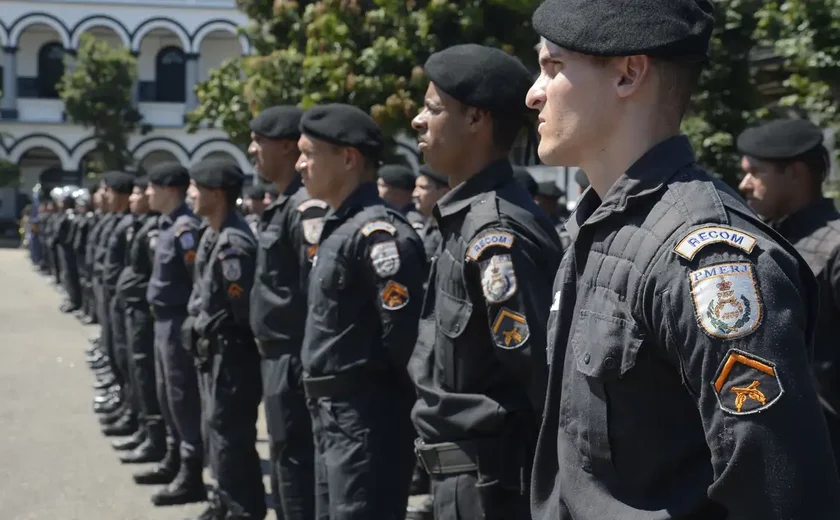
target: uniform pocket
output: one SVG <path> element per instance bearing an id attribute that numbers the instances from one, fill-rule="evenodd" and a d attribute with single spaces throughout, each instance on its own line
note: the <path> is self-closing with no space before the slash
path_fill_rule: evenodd
<path id="1" fill-rule="evenodd" d="M 569 380 L 570 388 L 565 389 L 568 406 L 565 428 L 578 448 L 583 462 L 583 470 L 595 472 L 612 469 L 612 459 L 610 445 L 610 397 L 609 388 L 634 366 L 642 340 L 635 325 L 628 320 L 587 310 L 580 310 L 571 343 L 573 348 L 575 375 Z"/>
<path id="2" fill-rule="evenodd" d="M 436 316 L 437 328 L 446 339 L 439 338 L 443 341 L 436 342 L 436 362 L 444 365 L 437 368 L 443 375 L 443 382 L 449 390 L 456 390 L 458 382 L 456 375 L 458 371 L 457 360 L 463 358 L 456 353 L 455 341 L 466 331 L 472 313 L 473 307 L 469 301 L 463 300 L 451 295 L 444 291 L 439 291 L 436 307 Z"/>

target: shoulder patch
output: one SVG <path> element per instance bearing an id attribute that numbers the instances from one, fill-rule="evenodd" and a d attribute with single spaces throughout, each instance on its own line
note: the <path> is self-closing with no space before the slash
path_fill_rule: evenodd
<path id="1" fill-rule="evenodd" d="M 225 279 L 230 282 L 238 281 L 241 277 L 242 273 L 241 264 L 238 257 L 234 256 L 230 256 L 225 258 L 221 261 L 222 273 Z"/>
<path id="2" fill-rule="evenodd" d="M 302 213 L 311 208 L 328 209 L 328 204 L 320 199 L 309 199 L 298 205 L 297 210 Z"/>
<path id="3" fill-rule="evenodd" d="M 304 238 L 308 244 L 315 245 L 313 244 L 318 244 L 324 225 L 324 217 L 318 217 L 316 218 L 312 218 L 301 220 Z"/>
<path id="4" fill-rule="evenodd" d="M 390 240 L 375 244 L 371 247 L 370 256 L 374 270 L 379 277 L 386 278 L 391 277 L 398 273 L 401 265 L 399 251 L 395 241 Z"/>
<path id="5" fill-rule="evenodd" d="M 416 221 L 412 223 L 412 226 L 415 230 L 420 231 L 425 227 L 425 223 L 420 221 Z"/>
<path id="6" fill-rule="evenodd" d="M 765 410 L 777 402 L 784 392 L 781 382 L 774 364 L 758 357 L 736 349 L 730 349 L 718 369 L 712 384 L 721 409 L 733 415 L 747 415 Z"/>
<path id="7" fill-rule="evenodd" d="M 232 256 L 238 256 L 243 254 L 243 251 L 235 247 L 227 247 L 218 253 L 218 259 L 223 260 Z"/>
<path id="8" fill-rule="evenodd" d="M 480 263 L 482 272 L 481 278 L 481 282 L 483 293 L 487 302 L 493 304 L 500 303 L 509 299 L 516 293 L 517 287 L 517 280 L 515 275 L 514 268 L 510 255 L 505 254 L 493 256 L 490 260 Z"/>
<path id="9" fill-rule="evenodd" d="M 502 247 L 510 249 L 514 241 L 514 235 L 506 232 L 492 232 L 485 233 L 473 239 L 468 246 L 466 254 L 466 260 L 476 261 L 487 248 L 494 247 Z"/>
<path id="10" fill-rule="evenodd" d="M 718 264 L 690 272 L 691 291 L 697 319 L 700 326 L 707 334 L 715 338 L 727 340 L 745 336 L 756 330 L 761 321 L 762 315 L 761 301 L 754 275 L 752 264 L 744 262 Z"/>
<path id="11" fill-rule="evenodd" d="M 374 221 L 366 224 L 361 228 L 361 233 L 365 236 L 369 236 L 373 233 L 378 231 L 382 231 L 388 233 L 392 236 L 396 234 L 396 227 L 392 224 L 388 222 L 384 221 Z"/>
<path id="12" fill-rule="evenodd" d="M 530 333 L 528 325 L 525 316 L 519 313 L 503 307 L 499 311 L 495 320 L 492 326 L 492 333 L 495 345 L 500 348 L 507 349 L 515 349 L 523 345 L 528 340 Z"/>
<path id="13" fill-rule="evenodd" d="M 692 231 L 687 235 L 681 239 L 674 249 L 678 255 L 688 260 L 692 260 L 700 250 L 709 245 L 716 243 L 725 243 L 731 246 L 736 247 L 748 253 L 752 252 L 756 243 L 756 238 L 742 231 L 727 227 L 719 226 L 707 226 Z"/>
<path id="14" fill-rule="evenodd" d="M 407 287 L 390 279 L 380 292 L 382 307 L 388 310 L 398 310 L 406 306 L 409 301 L 409 293 Z"/>

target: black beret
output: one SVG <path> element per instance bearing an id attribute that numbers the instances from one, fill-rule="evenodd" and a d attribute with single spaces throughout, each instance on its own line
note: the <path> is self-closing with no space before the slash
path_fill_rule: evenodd
<path id="1" fill-rule="evenodd" d="M 546 197 L 555 198 L 559 198 L 565 195 L 564 191 L 558 187 L 554 181 L 547 181 L 538 183 L 538 189 L 537 194 Z"/>
<path id="2" fill-rule="evenodd" d="M 705 61 L 708 57 L 710 40 L 714 25 L 713 6 L 711 0 L 637 0 L 618 2 L 614 0 L 546 0 L 535 10 L 532 20 L 536 32 L 549 41 L 565 49 L 588 55 L 609 57 L 616 56 L 646 55 L 659 58 L 686 61 Z"/>
<path id="3" fill-rule="evenodd" d="M 265 191 L 267 195 L 273 199 L 276 199 L 279 195 L 279 190 L 276 185 L 272 184 L 267 184 L 265 187 Z"/>
<path id="4" fill-rule="evenodd" d="M 293 139 L 297 140 L 300 136 L 300 121 L 304 111 L 295 106 L 285 105 L 271 107 L 264 110 L 250 121 L 250 130 L 259 135 L 272 139 Z"/>
<path id="5" fill-rule="evenodd" d="M 368 114 L 356 107 L 344 104 L 328 104 L 314 107 L 305 112 L 301 119 L 300 126 L 300 131 L 304 134 L 339 146 L 354 147 L 370 158 L 378 158 L 384 145 L 380 128 Z"/>
<path id="6" fill-rule="evenodd" d="M 245 180 L 245 175 L 237 164 L 229 160 L 221 159 L 205 159 L 190 168 L 189 172 L 190 176 L 198 185 L 212 189 L 221 189 L 226 190 L 231 189 L 240 190 Z"/>
<path id="7" fill-rule="evenodd" d="M 427 164 L 422 164 L 419 169 L 419 174 L 428 177 L 439 185 L 443 186 L 448 184 L 448 177 L 434 170 Z"/>
<path id="8" fill-rule="evenodd" d="M 249 187 L 245 190 L 245 194 L 247 198 L 256 199 L 263 199 L 265 195 L 265 188 L 261 185 L 255 185 Z"/>
<path id="9" fill-rule="evenodd" d="M 148 184 L 148 178 L 146 177 L 138 177 L 134 179 L 134 187 L 137 188 L 141 188 L 139 189 L 144 190 L 147 188 Z"/>
<path id="10" fill-rule="evenodd" d="M 116 171 L 105 172 L 103 176 L 103 181 L 107 187 L 118 193 L 125 194 L 129 194 L 133 191 L 134 183 L 134 176 L 127 173 Z"/>
<path id="11" fill-rule="evenodd" d="M 523 185 L 532 197 L 537 195 L 538 191 L 538 185 L 536 181 L 524 167 L 518 166 L 513 166 L 513 173 L 514 179 Z"/>
<path id="12" fill-rule="evenodd" d="M 740 153 L 757 159 L 770 160 L 787 160 L 795 158 L 822 145 L 824 137 L 822 131 L 810 121 L 802 119 L 788 119 L 784 120 L 778 120 L 756 127 L 745 130 L 737 139 L 737 147 Z"/>
<path id="13" fill-rule="evenodd" d="M 497 113 L 522 113 L 526 111 L 525 99 L 532 82 L 531 75 L 520 60 L 496 48 L 474 44 L 463 44 L 453 46 L 431 55 L 426 62 L 424 68 L 425 74 L 436 87 L 463 104 Z"/>
<path id="14" fill-rule="evenodd" d="M 399 189 L 410 190 L 414 189 L 416 177 L 413 171 L 409 168 L 405 166 L 396 164 L 389 164 L 379 168 L 378 173 L 378 177 L 383 180 L 386 185 Z"/>
<path id="15" fill-rule="evenodd" d="M 188 170 L 179 163 L 171 162 L 158 164 L 151 168 L 148 174 L 149 182 L 154 185 L 169 187 L 184 187 L 188 186 L 190 182 L 190 178 Z"/>

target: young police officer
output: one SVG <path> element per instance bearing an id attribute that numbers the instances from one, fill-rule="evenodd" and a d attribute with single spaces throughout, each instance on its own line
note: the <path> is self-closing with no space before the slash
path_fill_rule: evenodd
<path id="1" fill-rule="evenodd" d="M 157 394 L 168 435 L 166 456 L 160 464 L 148 471 L 135 475 L 135 481 L 140 484 L 169 484 L 152 497 L 154 505 L 170 505 L 201 501 L 206 497 L 202 474 L 203 464 L 203 446 L 201 432 L 201 411 L 196 372 L 193 362 L 182 342 L 181 329 L 187 318 L 187 303 L 191 293 L 193 272 L 199 238 L 199 221 L 185 203 L 186 191 L 190 181 L 189 175 L 185 168 L 175 163 L 162 163 L 150 171 L 147 192 L 151 209 L 160 213 L 158 234 L 154 246 L 154 263 L 146 297 L 155 320 L 154 333 Z"/>
<path id="2" fill-rule="evenodd" d="M 817 380 L 820 399 L 827 422 L 836 460 L 840 455 L 840 336 L 840 215 L 831 199 L 823 198 L 822 185 L 829 168 L 828 154 L 822 143 L 824 138 L 820 129 L 807 120 L 778 120 L 759 127 L 746 130 L 737 140 L 738 149 L 743 154 L 742 167 L 745 173 L 740 188 L 751 208 L 768 222 L 797 249 L 817 276 L 820 298 L 820 310 L 814 337 L 814 359 L 812 365 Z"/>
<path id="3" fill-rule="evenodd" d="M 408 414 L 414 395 L 405 369 L 416 337 L 425 262 L 422 242 L 400 212 L 384 204 L 375 185 L 376 163 L 383 146 L 380 130 L 369 116 L 353 106 L 335 104 L 313 107 L 301 119 L 300 158 L 297 165 L 310 196 L 326 201 L 331 208 L 325 219 L 309 283 L 309 308 L 301 357 L 304 371 L 304 386 L 309 402 L 316 445 L 316 518 L 323 519 L 362 520 L 404 518 L 413 461 L 410 442 L 414 435 Z"/>
<path id="4" fill-rule="evenodd" d="M 545 38 L 540 54 L 541 75 L 528 93 L 527 105 L 539 111 L 540 157 L 546 164 L 582 167 L 591 183 L 566 225 L 573 243 L 558 272 L 549 322 L 550 383 L 534 468 L 533 511 L 534 519 L 793 519 L 840 518 L 840 485 L 808 365 L 809 342 L 817 312 L 814 277 L 796 251 L 756 217 L 740 198 L 697 166 L 688 140 L 679 134 L 680 123 L 707 54 L 714 23 L 710 0 L 635 0 L 629 8 L 618 8 L 613 0 L 548 0 L 533 15 L 535 29 Z"/>
<path id="5" fill-rule="evenodd" d="M 260 460 L 256 450 L 256 424 L 259 404 L 262 396 L 259 356 L 250 327 L 249 300 L 254 277 L 257 245 L 249 226 L 236 207 L 245 176 L 235 163 L 221 160 L 204 160 L 190 169 L 191 183 L 190 191 L 196 213 L 208 220 L 208 227 L 201 239 L 195 264 L 199 309 L 193 325 L 196 337 L 194 354 L 199 371 L 204 429 L 210 468 L 217 480 L 217 490 L 201 520 L 263 520 L 266 512 Z"/>
<path id="6" fill-rule="evenodd" d="M 549 287 L 560 261 L 561 247 L 550 222 L 515 178 L 507 156 L 523 124 L 525 108 L 522 104 L 531 75 L 520 61 L 498 49 L 467 43 L 431 55 L 424 67 L 430 81 L 423 109 L 413 121 L 426 163 L 448 177 L 452 190 L 438 201 L 434 214 L 443 237 L 442 249 L 432 270 L 412 370 L 419 396 L 412 417 L 419 434 L 417 453 L 431 477 L 437 520 L 494 518 L 510 520 L 528 518 L 529 475 L 545 391 L 545 326 L 551 294 Z"/>
<path id="7" fill-rule="evenodd" d="M 260 227 L 255 280 L 251 295 L 251 324 L 262 358 L 261 365 L 264 407 L 269 438 L 271 463 L 270 479 L 277 518 L 281 520 L 314 520 L 314 451 L 311 422 L 301 381 L 302 373 L 300 357 L 307 311 L 307 293 L 309 273 L 316 252 L 327 204 L 322 201 L 310 198 L 295 167 L 299 154 L 297 144 L 300 134 L 301 109 L 291 106 L 278 106 L 266 109 L 250 122 L 252 142 L 249 147 L 257 171 L 261 177 L 274 183 L 281 195 L 265 209 Z"/>

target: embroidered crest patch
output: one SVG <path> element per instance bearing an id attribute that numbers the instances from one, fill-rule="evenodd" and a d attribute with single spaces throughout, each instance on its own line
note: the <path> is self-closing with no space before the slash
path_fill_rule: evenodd
<path id="1" fill-rule="evenodd" d="M 495 344 L 499 347 L 505 349 L 515 349 L 523 345 L 529 337 L 530 333 L 528 325 L 525 316 L 506 308 L 502 308 L 499 312 L 493 324 L 492 330 Z"/>
<path id="2" fill-rule="evenodd" d="M 364 236 L 369 236 L 373 233 L 377 231 L 382 231 L 388 233 L 392 236 L 396 234 L 396 227 L 390 223 L 383 221 L 374 221 L 366 224 L 362 227 L 361 232 Z"/>
<path id="3" fill-rule="evenodd" d="M 517 282 L 512 261 L 510 255 L 496 255 L 489 260 L 481 264 L 482 271 L 481 282 L 484 295 L 486 300 L 490 303 L 499 303 L 510 299 L 515 293 L 517 289 Z"/>
<path id="4" fill-rule="evenodd" d="M 244 289 L 240 285 L 236 283 L 231 283 L 228 288 L 227 292 L 230 297 L 236 299 L 240 297 L 244 293 Z"/>
<path id="5" fill-rule="evenodd" d="M 742 231 L 726 227 L 718 226 L 709 226 L 694 230 L 683 238 L 674 249 L 677 254 L 688 260 L 692 260 L 700 250 L 709 245 L 716 243 L 725 243 L 743 250 L 750 254 L 756 245 L 756 239 L 752 236 Z"/>
<path id="6" fill-rule="evenodd" d="M 745 415 L 762 411 L 768 408 L 778 401 L 784 392 L 782 385 L 774 364 L 755 356 L 736 349 L 731 349 L 724 358 L 716 374 L 712 384 L 721 409 L 733 415 Z"/>
<path id="7" fill-rule="evenodd" d="M 375 244 L 371 249 L 370 256 L 374 269 L 378 276 L 385 278 L 395 275 L 400 270 L 400 258 L 398 249 L 395 241 L 388 241 Z"/>
<path id="8" fill-rule="evenodd" d="M 324 201 L 317 199 L 310 199 L 301 203 L 298 207 L 298 211 L 302 213 L 309 209 L 314 208 L 328 209 L 328 204 Z"/>
<path id="9" fill-rule="evenodd" d="M 239 258 L 235 257 L 228 257 L 223 259 L 221 263 L 222 267 L 222 273 L 225 279 L 229 281 L 234 282 L 240 279 L 242 273 Z"/>
<path id="10" fill-rule="evenodd" d="M 184 232 L 178 236 L 181 247 L 186 250 L 193 249 L 195 246 L 195 241 L 192 233 L 188 232 Z"/>
<path id="11" fill-rule="evenodd" d="M 312 244 L 318 244 L 324 224 L 324 218 L 310 218 L 301 221 L 304 237 L 307 243 Z"/>
<path id="12" fill-rule="evenodd" d="M 406 306 L 409 301 L 409 294 L 408 290 L 405 286 L 390 279 L 382 290 L 380 294 L 383 308 L 390 310 L 397 310 Z"/>
<path id="13" fill-rule="evenodd" d="M 760 298 L 754 277 L 752 264 L 747 263 L 725 263 L 693 271 L 689 274 L 696 314 L 699 324 L 711 336 L 722 339 L 731 339 L 744 336 L 754 331 L 760 323 L 762 311 Z"/>
<path id="14" fill-rule="evenodd" d="M 503 232 L 494 232 L 492 233 L 487 233 L 475 238 L 468 246 L 466 256 L 468 260 L 476 261 L 487 248 L 495 246 L 507 248 L 511 248 L 515 239 L 512 234 Z"/>
<path id="15" fill-rule="evenodd" d="M 184 259 L 187 264 L 192 264 L 195 260 L 196 256 L 196 252 L 192 250 L 188 250 L 184 255 Z"/>

